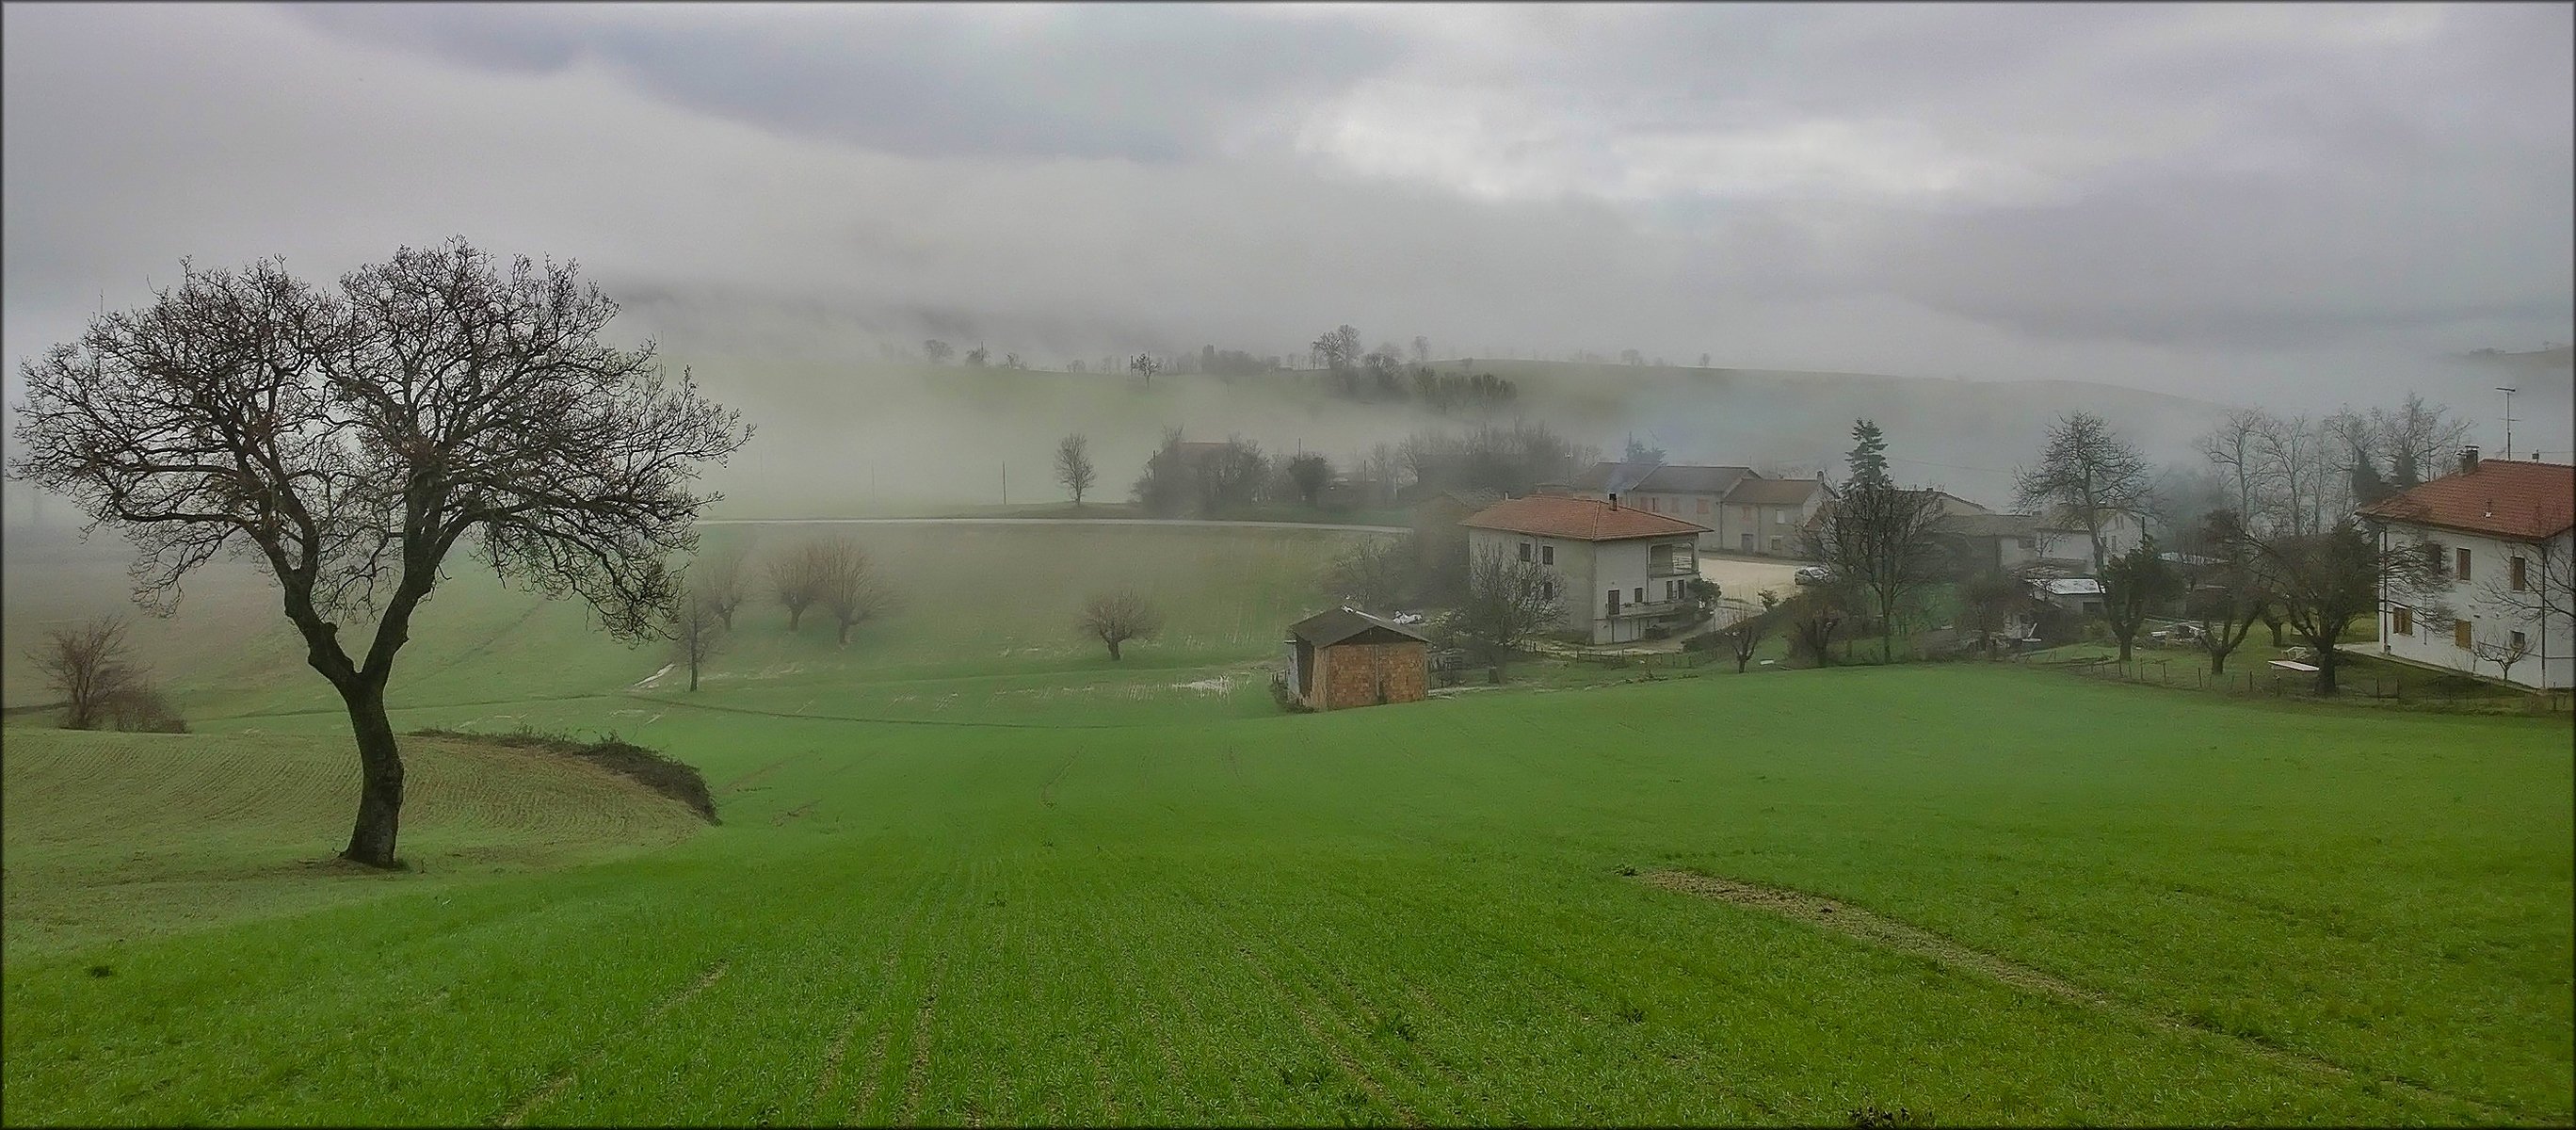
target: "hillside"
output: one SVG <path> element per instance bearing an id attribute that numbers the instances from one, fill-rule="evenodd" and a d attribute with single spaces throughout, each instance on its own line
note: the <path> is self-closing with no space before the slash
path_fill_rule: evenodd
<path id="1" fill-rule="evenodd" d="M 355 802 L 358 760 L 348 738 L 266 734 L 178 735 L 75 732 L 20 725 L 7 731 L 8 755 L 0 764 L 0 830 L 7 858 L 6 943 L 13 953 L 119 941 L 322 907 L 476 877 L 549 869 L 677 842 L 704 825 L 679 802 L 581 760 L 476 742 L 404 738 L 407 777 L 401 853 L 421 874 L 405 879 L 336 864 L 329 851 L 345 841 Z"/>
<path id="2" fill-rule="evenodd" d="M 1521 386 L 1516 404 L 1488 416 L 1442 415 L 1406 401 L 1364 402 L 1329 395 L 1322 373 L 1299 371 L 1241 377 L 1159 375 L 1149 388 L 1129 374 L 857 365 L 842 367 L 699 359 L 694 368 L 713 395 L 741 409 L 758 430 L 750 447 L 710 479 L 728 495 L 719 517 L 783 517 L 887 513 L 922 507 L 1061 500 L 1050 466 L 1056 441 L 1069 432 L 1087 433 L 1100 474 L 1094 497 L 1121 500 L 1167 427 L 1201 440 L 1241 435 L 1272 451 L 1316 450 L 1345 465 L 1371 445 L 1422 431 L 1528 419 L 1615 454 L 1631 434 L 1665 448 L 1673 461 L 1838 469 L 1854 418 L 1868 416 L 1886 426 L 1898 473 L 1994 504 L 2008 503 L 2011 466 L 2035 452 L 2048 424 L 2077 408 L 2110 418 L 2157 458 L 2183 459 L 2190 440 L 2227 409 L 2206 401 L 2079 381 L 1985 382 L 1845 373 L 1643 367 L 1490 359 L 1435 361 L 1441 371 L 1493 372 Z"/>

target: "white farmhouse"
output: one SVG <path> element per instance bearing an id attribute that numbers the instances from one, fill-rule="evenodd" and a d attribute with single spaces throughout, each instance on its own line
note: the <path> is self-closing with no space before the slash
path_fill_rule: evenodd
<path id="1" fill-rule="evenodd" d="M 2438 573 L 2430 592 L 2412 593 L 2382 587 L 2380 649 L 2391 658 L 2444 667 L 2536 688 L 2576 687 L 2576 525 L 2576 466 L 2528 461 L 2480 460 L 2475 447 L 2464 450 L 2459 470 L 2363 508 L 2358 514 L 2386 550 L 2413 546 Z"/>
<path id="2" fill-rule="evenodd" d="M 1583 633 L 1595 645 L 1644 639 L 1650 627 L 1686 627 L 1695 610 L 1686 583 L 1698 577 L 1695 543 L 1709 528 L 1680 518 L 1623 506 L 1617 494 L 1601 500 L 1557 495 L 1538 495 L 1501 501 L 1460 520 L 1467 529 L 1470 558 L 1490 551 L 1549 570 L 1563 600 L 1562 629 Z"/>

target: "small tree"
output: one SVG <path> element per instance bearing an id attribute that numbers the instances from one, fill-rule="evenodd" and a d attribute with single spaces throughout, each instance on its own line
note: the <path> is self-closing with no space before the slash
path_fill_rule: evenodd
<path id="1" fill-rule="evenodd" d="M 799 630 L 802 612 L 819 596 L 823 559 L 813 544 L 807 543 L 782 552 L 770 558 L 766 567 L 766 579 L 773 600 L 790 613 L 789 630 L 791 634 Z"/>
<path id="2" fill-rule="evenodd" d="M 2127 552 L 2111 559 L 2101 570 L 2100 581 L 2104 590 L 2104 616 L 2118 642 L 2118 660 L 2124 663 L 2131 660 L 2134 639 L 2147 617 L 2179 588 L 2179 580 L 2155 550 L 2152 538 L 2145 538 Z"/>
<path id="3" fill-rule="evenodd" d="M 672 610 L 672 646 L 674 657 L 688 668 L 689 680 L 688 690 L 695 693 L 699 688 L 702 669 L 721 648 L 729 628 L 715 594 L 701 585 L 685 580 L 675 593 Z"/>
<path id="4" fill-rule="evenodd" d="M 691 569 L 690 592 L 703 600 L 718 617 L 724 630 L 729 631 L 733 628 L 733 615 L 746 598 L 742 575 L 744 554 L 740 548 L 729 547 L 723 550 L 703 556 Z"/>
<path id="5" fill-rule="evenodd" d="M 2496 664 L 2499 671 L 2499 678 L 2510 683 L 2510 668 L 2533 653 L 2527 635 L 2508 631 L 2498 631 L 2481 637 L 2473 638 L 2470 650 L 2473 660 Z"/>
<path id="6" fill-rule="evenodd" d="M 65 709 L 62 726 L 72 730 L 96 729 L 114 703 L 141 683 L 141 672 L 133 665 L 127 637 L 129 624 L 122 616 L 106 615 L 69 626 L 46 629 L 39 645 L 29 651 L 28 658 L 45 677 L 49 689 L 63 697 Z"/>
<path id="7" fill-rule="evenodd" d="M 1488 546 L 1471 559 L 1464 598 L 1456 611 L 1459 634 L 1484 661 L 1499 669 L 1509 654 L 1558 623 L 1563 617 L 1563 598 L 1550 571 L 1534 563 L 1520 561 L 1495 546 Z"/>
<path id="8" fill-rule="evenodd" d="M 1096 469 L 1087 452 L 1087 437 L 1079 433 L 1066 435 L 1059 443 L 1054 464 L 1056 481 L 1068 489 L 1077 508 L 1081 506 L 1088 491 L 1097 480 Z"/>
<path id="9" fill-rule="evenodd" d="M 2260 569 L 2238 513 L 2231 509 L 2220 509 L 2204 519 L 2198 543 L 2201 554 L 2217 558 L 2217 564 L 2200 569 L 2186 598 L 2185 609 L 2197 628 L 2198 642 L 2209 658 L 2211 675 L 2223 677 L 2226 658 L 2240 647 L 2263 614 L 2267 599 Z"/>
<path id="10" fill-rule="evenodd" d="M 1853 601 L 1851 591 L 1842 584 L 1829 582 L 1805 587 L 1783 604 L 1789 625 L 1792 650 L 1807 655 L 1817 667 L 1829 667 L 1833 664 L 1832 645 Z"/>
<path id="11" fill-rule="evenodd" d="M 967 352 L 963 359 L 965 364 L 970 367 L 984 367 L 988 364 L 989 352 L 985 346 L 980 345 Z"/>
<path id="12" fill-rule="evenodd" d="M 1993 635 L 2005 630 L 2030 600 L 2026 583 L 2021 579 L 1998 569 L 1985 568 L 1960 581 L 1957 590 L 1962 625 L 1979 634 L 1979 650 L 1991 656 Z"/>
<path id="13" fill-rule="evenodd" d="M 1361 539 L 1333 561 L 1326 571 L 1325 585 L 1330 596 L 1366 609 L 1385 610 L 1395 608 L 1413 594 L 1418 554 L 1411 535 L 1387 538 L 1371 537 Z"/>
<path id="14" fill-rule="evenodd" d="M 1766 590 L 1759 594 L 1764 611 L 1738 620 L 1723 631 L 1730 653 L 1737 663 L 1737 671 L 1740 675 L 1747 670 L 1770 626 L 1780 602 L 1775 594 Z"/>
<path id="15" fill-rule="evenodd" d="M 865 550 L 845 536 L 814 546 L 812 571 L 814 600 L 833 620 L 837 628 L 836 643 L 846 648 L 853 628 L 890 610 L 896 604 L 893 594 L 884 584 Z"/>
<path id="16" fill-rule="evenodd" d="M 1163 621 L 1160 611 L 1138 592 L 1131 588 L 1093 595 L 1087 599 L 1077 623 L 1078 630 L 1101 641 L 1113 662 L 1122 659 L 1122 644 L 1132 639 L 1150 639 L 1160 631 Z"/>
<path id="17" fill-rule="evenodd" d="M 1837 584 L 1849 586 L 1854 597 L 1867 597 L 1880 629 L 1883 661 L 1892 661 L 1892 642 L 1898 617 L 1923 590 L 1940 579 L 1944 559 L 1933 532 L 1941 513 L 1938 493 L 1927 490 L 1906 490 L 1879 481 L 1854 479 L 1801 537 L 1808 555 L 1829 570 Z"/>
<path id="18" fill-rule="evenodd" d="M 956 352 L 951 344 L 941 340 L 932 339 L 924 342 L 923 349 L 924 355 L 932 366 L 943 364 Z"/>
<path id="19" fill-rule="evenodd" d="M 1162 369 L 1161 363 L 1149 354 L 1140 353 L 1129 363 L 1129 368 L 1141 376 L 1146 386 L 1150 388 L 1152 378 Z"/>
<path id="20" fill-rule="evenodd" d="M 1310 506 L 1316 505 L 1322 491 L 1332 482 L 1333 470 L 1328 460 L 1320 454 L 1309 453 L 1297 456 L 1288 462 L 1287 474 L 1303 502 Z"/>
<path id="21" fill-rule="evenodd" d="M 2514 624 L 2535 625 L 2542 639 L 2559 639 L 2576 610 L 2576 555 L 2558 551 L 2552 543 L 2544 541 L 2515 547 L 2522 550 L 2520 566 L 2508 564 L 2514 555 L 2484 571 L 2473 598 L 2475 608 L 2505 626 L 2506 635 L 2482 643 L 2472 642 L 2472 656 L 2497 664 L 2509 682 L 2510 665 L 2533 653 L 2526 647 L 2514 647 L 2510 633 Z"/>
<path id="22" fill-rule="evenodd" d="M 2410 551 L 2382 553 L 2356 524 L 2347 518 L 2322 534 L 2299 534 L 2256 540 L 2253 547 L 2277 591 L 2280 613 L 2316 653 L 2318 694 L 2337 693 L 2338 644 L 2355 620 L 2375 614 L 2383 582 L 2409 589 L 2421 583 L 2422 554 Z"/>

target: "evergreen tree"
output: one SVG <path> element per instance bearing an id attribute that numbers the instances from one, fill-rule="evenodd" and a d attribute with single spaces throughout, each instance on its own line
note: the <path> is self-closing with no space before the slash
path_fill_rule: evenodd
<path id="1" fill-rule="evenodd" d="M 1883 453 L 1886 445 L 1881 429 L 1872 420 L 1860 419 L 1856 423 L 1852 433 L 1855 443 L 1847 457 L 1850 468 L 1850 481 L 1855 484 L 1893 485 L 1888 472 L 1886 458 Z"/>

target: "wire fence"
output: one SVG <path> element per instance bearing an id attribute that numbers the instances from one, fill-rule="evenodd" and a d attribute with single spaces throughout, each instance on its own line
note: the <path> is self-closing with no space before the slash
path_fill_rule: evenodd
<path id="1" fill-rule="evenodd" d="M 2533 713 L 2576 713 L 2576 688 L 2529 689 L 2518 693 L 2491 686 L 2469 685 L 2456 678 L 2342 671 L 2338 673 L 2336 698 L 2401 703 L 2420 708 L 2487 713 L 2518 710 Z M 2219 673 L 2192 664 L 2178 670 L 2170 660 L 2121 660 L 2105 657 L 2038 663 L 2097 680 L 2213 691 L 2244 697 L 2320 699 L 2318 673 L 2281 669 L 2265 664 Z"/>

